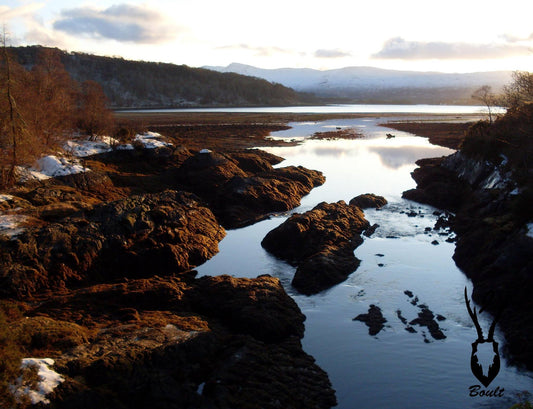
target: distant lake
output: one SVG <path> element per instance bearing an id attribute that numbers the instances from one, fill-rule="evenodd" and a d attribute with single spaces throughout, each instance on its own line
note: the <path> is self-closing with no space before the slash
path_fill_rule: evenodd
<path id="1" fill-rule="evenodd" d="M 297 106 L 275 107 L 245 107 L 223 108 L 199 108 L 177 109 L 157 109 L 135 110 L 125 110 L 120 112 L 193 112 L 197 113 L 216 112 L 241 113 L 407 113 L 450 114 L 481 114 L 487 112 L 487 108 L 483 106 L 455 105 L 391 105 L 369 104 L 332 104 L 334 105 L 312 106 Z"/>

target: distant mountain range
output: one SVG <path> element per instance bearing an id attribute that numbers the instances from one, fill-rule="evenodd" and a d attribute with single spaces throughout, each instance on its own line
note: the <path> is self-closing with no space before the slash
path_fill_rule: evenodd
<path id="1" fill-rule="evenodd" d="M 234 63 L 226 67 L 208 66 L 203 68 L 225 73 L 231 72 L 260 78 L 292 88 L 297 91 L 311 93 L 319 97 L 330 98 L 357 103 L 434 103 L 469 104 L 474 103 L 471 96 L 474 91 L 484 85 L 490 85 L 496 93 L 501 87 L 511 81 L 511 71 L 501 71 L 452 74 L 436 72 L 424 72 L 389 70 L 371 67 L 349 67 L 324 71 L 312 69 L 283 68 L 277 69 L 264 69 L 242 64 Z"/>

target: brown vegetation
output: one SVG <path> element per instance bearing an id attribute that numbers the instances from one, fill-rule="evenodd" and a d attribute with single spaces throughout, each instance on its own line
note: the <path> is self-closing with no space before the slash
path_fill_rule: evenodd
<path id="1" fill-rule="evenodd" d="M 16 178 L 15 171 L 17 166 L 30 164 L 43 154 L 55 150 L 76 128 L 93 136 L 109 129 L 113 119 L 111 113 L 107 110 L 105 97 L 99 85 L 93 82 L 84 83 L 80 86 L 76 81 L 72 80 L 62 64 L 58 55 L 54 50 L 43 48 L 35 64 L 30 70 L 24 69 L 14 58 L 6 46 L 4 35 L 2 51 L 0 55 L 0 137 L 0 189 L 13 184 Z"/>

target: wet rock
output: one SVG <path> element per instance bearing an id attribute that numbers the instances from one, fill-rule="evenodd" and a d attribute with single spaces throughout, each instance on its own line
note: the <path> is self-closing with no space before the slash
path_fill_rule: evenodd
<path id="1" fill-rule="evenodd" d="M 378 227 L 379 229 L 379 224 L 373 224 L 373 225 L 366 229 L 363 233 L 366 237 L 371 237 L 375 232 Z"/>
<path id="2" fill-rule="evenodd" d="M 373 336 L 378 334 L 384 327 L 384 324 L 388 321 L 384 317 L 382 313 L 380 308 L 372 304 L 370 306 L 367 314 L 360 314 L 352 320 L 357 320 L 363 322 L 368 326 L 369 330 L 369 335 Z"/>
<path id="3" fill-rule="evenodd" d="M 350 200 L 349 205 L 356 206 L 362 209 L 371 208 L 380 208 L 384 206 L 388 203 L 384 197 L 380 196 L 370 193 L 366 193 L 355 197 Z"/>
<path id="4" fill-rule="evenodd" d="M 359 261 L 353 254 L 353 250 L 362 243 L 361 233 L 370 226 L 359 208 L 347 205 L 343 200 L 333 204 L 321 203 L 311 210 L 303 214 L 294 214 L 278 227 L 267 234 L 261 243 L 263 247 L 276 256 L 298 267 L 292 283 L 297 290 L 305 294 L 313 294 L 330 287 L 346 279 L 359 265 Z"/>

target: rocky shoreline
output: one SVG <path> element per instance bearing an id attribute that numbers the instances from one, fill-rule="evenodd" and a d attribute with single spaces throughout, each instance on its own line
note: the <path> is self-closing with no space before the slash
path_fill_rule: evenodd
<path id="1" fill-rule="evenodd" d="M 498 319 L 498 324 L 505 337 L 504 351 L 509 359 L 517 365 L 533 370 L 533 345 L 530 335 L 533 330 L 533 300 L 531 296 L 533 289 L 533 238 L 528 226 L 531 221 L 531 170 L 526 159 L 531 153 L 531 145 L 519 139 L 523 132 L 525 138 L 531 138 L 531 107 L 526 107 L 523 112 L 513 112 L 501 118 L 491 126 L 482 122 L 475 126 L 469 131 L 460 151 L 448 157 L 421 160 L 416 163 L 420 166 L 412 174 L 418 188 L 404 192 L 403 197 L 451 211 L 455 214 L 447 221 L 457 235 L 455 252 L 453 257 L 457 265 L 472 281 L 474 286 L 473 297 L 476 302 Z M 509 135 L 519 140 L 509 140 Z"/>
<path id="2" fill-rule="evenodd" d="M 0 236 L 0 294 L 2 305 L 20 313 L 7 315 L 7 329 L 18 336 L 23 355 L 54 358 L 54 368 L 64 380 L 48 397 L 55 408 L 236 408 L 331 408 L 337 401 L 327 375 L 301 347 L 305 317 L 277 279 L 265 275 L 254 279 L 238 279 L 227 276 L 195 278 L 194 268 L 216 254 L 226 229 L 251 224 L 274 212 L 285 211 L 299 205 L 300 199 L 325 180 L 321 173 L 301 167 L 272 167 L 283 159 L 258 150 L 198 150 L 172 145 L 155 149 L 116 150 L 87 158 L 85 163 L 92 171 L 22 185 L 2 197 L 1 204 L 3 213 L 20 217 L 24 222 L 16 233 Z"/>

